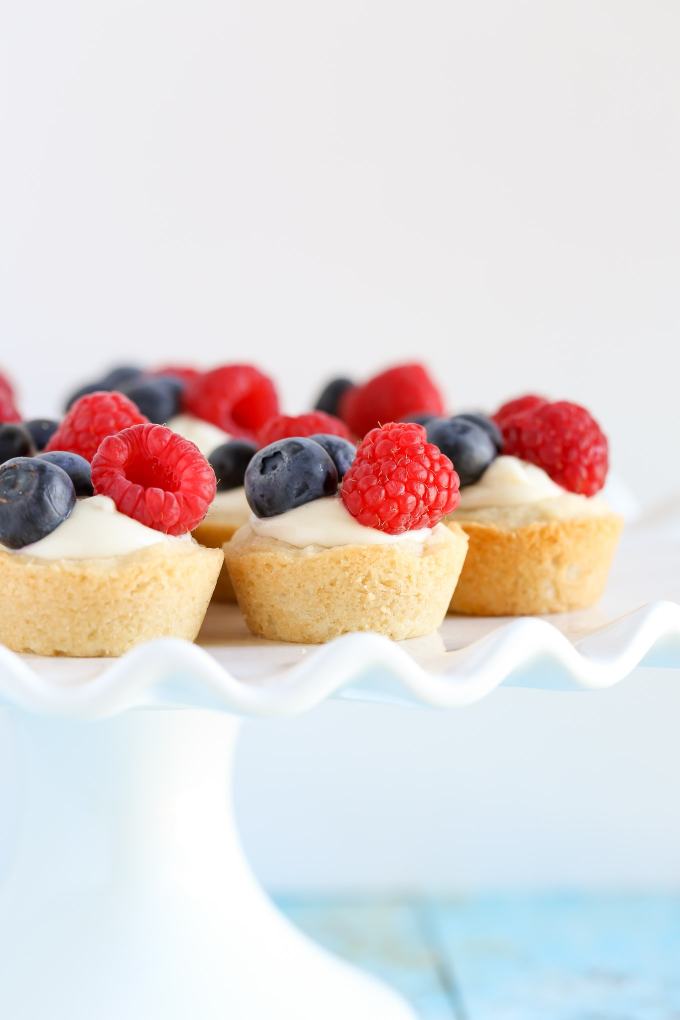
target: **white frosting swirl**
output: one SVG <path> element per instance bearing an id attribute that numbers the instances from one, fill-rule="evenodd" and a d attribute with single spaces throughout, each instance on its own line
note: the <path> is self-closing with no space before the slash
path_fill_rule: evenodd
<path id="1" fill-rule="evenodd" d="M 552 480 L 543 469 L 515 457 L 504 455 L 496 458 L 476 483 L 461 489 L 459 506 L 451 518 L 504 524 L 512 528 L 541 519 L 565 519 L 577 517 L 601 515 L 609 511 L 604 500 L 568 492 Z"/>
<path id="2" fill-rule="evenodd" d="M 300 548 L 313 546 L 329 548 L 348 545 L 382 545 L 407 541 L 422 544 L 430 538 L 433 529 L 426 528 L 410 531 L 395 535 L 362 525 L 349 513 L 339 496 L 331 496 L 310 502 L 274 517 L 262 518 L 251 516 L 249 523 L 252 530 L 257 535 L 281 541 Z"/>
<path id="3" fill-rule="evenodd" d="M 47 560 L 104 558 L 128 554 L 159 543 L 191 540 L 189 534 L 173 537 L 151 528 L 119 512 L 111 499 L 105 496 L 98 495 L 77 501 L 70 516 L 48 535 L 36 542 L 17 550 L 6 550 Z"/>
<path id="4" fill-rule="evenodd" d="M 245 494 L 245 490 L 243 486 L 229 490 L 218 492 L 208 510 L 207 519 L 218 519 L 222 518 L 243 523 L 247 521 L 251 512 Z"/>
<path id="5" fill-rule="evenodd" d="M 195 444 L 203 455 L 207 458 L 216 448 L 229 440 L 231 436 L 213 424 L 189 414 L 180 414 L 170 419 L 167 423 L 167 427 Z"/>

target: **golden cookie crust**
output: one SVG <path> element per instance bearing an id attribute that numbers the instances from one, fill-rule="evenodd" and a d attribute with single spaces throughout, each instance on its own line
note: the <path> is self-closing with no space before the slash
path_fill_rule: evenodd
<path id="1" fill-rule="evenodd" d="M 246 524 L 225 547 L 225 559 L 241 609 L 252 632 L 268 639 L 301 643 L 321 643 L 350 632 L 373 631 L 397 640 L 422 636 L 436 630 L 443 621 L 466 555 L 467 539 L 461 528 L 440 531 L 421 547 L 411 543 L 303 549 L 256 535 Z"/>
<path id="2" fill-rule="evenodd" d="M 197 542 L 206 547 L 222 550 L 224 546 L 228 543 L 241 525 L 216 518 L 206 518 L 192 533 Z M 225 562 L 220 572 L 213 595 L 213 600 L 219 602 L 232 603 L 236 602 L 236 597 Z"/>
<path id="3" fill-rule="evenodd" d="M 602 596 L 623 525 L 622 518 L 612 513 L 586 517 L 540 521 L 516 528 L 505 528 L 473 521 L 447 522 L 448 527 L 460 526 L 469 537 L 469 550 L 459 582 L 451 601 L 450 612 L 485 616 L 536 615 L 588 608 Z"/>
<path id="4" fill-rule="evenodd" d="M 169 636 L 195 640 L 204 617 L 224 558 L 220 550 L 206 549 L 195 543 L 167 543 L 163 542 L 127 555 L 109 558 L 46 560 L 0 550 L 0 642 L 15 651 L 51 656 L 60 655 L 83 657 L 119 656 L 137 644 L 159 637 Z"/>

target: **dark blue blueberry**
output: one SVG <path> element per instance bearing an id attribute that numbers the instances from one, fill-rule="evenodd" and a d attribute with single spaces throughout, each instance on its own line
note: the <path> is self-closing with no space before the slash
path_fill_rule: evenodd
<path id="1" fill-rule="evenodd" d="M 484 429 L 489 435 L 496 447 L 498 454 L 503 450 L 503 441 L 501 431 L 493 420 L 489 417 L 481 413 L 475 412 L 467 412 L 456 415 L 456 418 L 468 421 L 473 423 Z"/>
<path id="2" fill-rule="evenodd" d="M 338 479 L 341 480 L 351 465 L 356 455 L 356 448 L 354 444 L 344 438 L 330 434 L 318 434 L 310 437 L 324 448 L 334 462 L 338 472 Z"/>
<path id="3" fill-rule="evenodd" d="M 403 422 L 414 423 L 419 424 L 427 428 L 429 422 L 433 421 L 437 416 L 433 413 L 421 412 L 415 412 L 417 413 L 410 414 L 400 419 Z"/>
<path id="4" fill-rule="evenodd" d="M 113 368 L 103 376 L 81 386 L 69 396 L 64 407 L 67 411 L 77 399 L 94 392 L 103 391 L 120 390 L 124 386 L 141 377 L 142 373 L 139 368 L 132 366 L 121 366 Z"/>
<path id="5" fill-rule="evenodd" d="M 314 406 L 317 409 L 338 417 L 340 399 L 347 390 L 354 385 L 353 381 L 344 377 L 340 377 L 329 381 L 320 393 Z"/>
<path id="6" fill-rule="evenodd" d="M 57 465 L 71 478 L 77 498 L 88 497 L 94 494 L 91 478 L 91 464 L 83 457 L 74 453 L 63 451 L 50 451 L 50 452 L 38 454 L 38 459 Z"/>
<path id="7" fill-rule="evenodd" d="M 35 453 L 35 448 L 30 433 L 22 424 L 0 424 L 0 464 L 17 457 L 28 457 Z"/>
<path id="8" fill-rule="evenodd" d="M 217 483 L 217 491 L 227 491 L 242 486 L 248 465 L 257 451 L 257 446 L 247 441 L 235 439 L 218 446 L 210 455 L 208 459 L 215 472 Z"/>
<path id="9" fill-rule="evenodd" d="M 93 383 L 84 384 L 75 391 L 70 394 L 65 403 L 65 410 L 68 411 L 75 402 L 82 397 L 94 392 L 97 392 L 105 389 L 100 382 L 91 382 Z"/>
<path id="10" fill-rule="evenodd" d="M 122 386 L 131 382 L 142 375 L 142 371 L 139 367 L 127 365 L 115 367 L 111 369 L 100 378 L 100 388 L 106 390 L 118 390 Z"/>
<path id="11" fill-rule="evenodd" d="M 47 443 L 58 427 L 58 421 L 51 419 L 32 419 L 22 423 L 24 428 L 30 433 L 35 448 L 38 452 L 44 449 Z"/>
<path id="12" fill-rule="evenodd" d="M 319 498 L 332 495 L 338 490 L 338 472 L 333 460 L 320 444 L 308 438 L 289 438 L 277 441 L 258 451 L 247 466 L 244 481 L 246 498 L 253 512 L 259 517 L 272 517 Z"/>
<path id="13" fill-rule="evenodd" d="M 41 539 L 48 535 L 71 514 L 76 501 L 76 494 L 70 478 L 61 468 L 41 458 L 18 457 L 0 466 L 0 544 L 12 549 L 20 549 Z"/>
<path id="14" fill-rule="evenodd" d="M 440 448 L 443 453 L 451 460 L 459 476 L 461 487 L 472 484 L 477 481 L 496 457 L 498 451 L 488 432 L 477 424 L 459 417 L 451 418 L 436 418 L 427 425 L 427 439 Z"/>
<path id="15" fill-rule="evenodd" d="M 121 384 L 119 388 L 138 408 L 152 423 L 163 424 L 179 412 L 180 393 L 174 380 L 164 377 L 140 377 L 128 383 Z"/>

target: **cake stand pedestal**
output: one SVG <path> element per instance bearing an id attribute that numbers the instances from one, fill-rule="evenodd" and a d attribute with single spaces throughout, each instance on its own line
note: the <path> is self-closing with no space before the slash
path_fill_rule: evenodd
<path id="1" fill-rule="evenodd" d="M 99 721 L 44 717 L 14 710 L 8 712 L 20 792 L 0 899 L 0 1016 L 5 1020 L 283 1020 L 413 1020 L 413 1012 L 390 990 L 323 951 L 289 924 L 264 894 L 245 860 L 237 837 L 228 790 L 238 719 L 225 713 L 194 709 L 153 708 L 129 711 Z"/>

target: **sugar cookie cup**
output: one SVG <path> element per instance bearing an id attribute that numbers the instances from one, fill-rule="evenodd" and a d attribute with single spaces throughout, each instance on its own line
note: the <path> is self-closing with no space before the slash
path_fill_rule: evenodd
<path id="1" fill-rule="evenodd" d="M 248 525 L 242 527 L 225 547 L 225 559 L 240 607 L 252 632 L 267 639 L 301 643 L 321 643 L 351 632 L 373 631 L 398 641 L 434 632 L 443 622 L 464 562 L 468 541 L 461 528 L 438 525 L 424 543 L 406 541 L 379 545 L 340 545 L 329 548 L 317 546 L 300 547 L 259 535 Z"/>
<path id="2" fill-rule="evenodd" d="M 450 612 L 485 616 L 541 615 L 587 608 L 597 602 L 603 593 L 623 526 L 623 520 L 612 512 L 599 515 L 564 519 L 539 520 L 520 526 L 505 526 L 501 515 L 497 521 L 448 520 L 449 528 L 461 528 L 469 538 L 468 555 L 450 605 Z"/>

